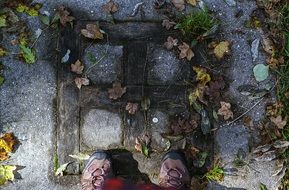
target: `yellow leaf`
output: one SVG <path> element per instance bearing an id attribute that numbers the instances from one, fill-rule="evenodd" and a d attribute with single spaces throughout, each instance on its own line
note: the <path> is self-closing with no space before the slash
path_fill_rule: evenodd
<path id="1" fill-rule="evenodd" d="M 13 147 L 16 143 L 16 141 L 14 135 L 12 133 L 8 133 L 6 134 L 0 138 L 0 161 L 3 161 L 8 159 L 8 154 L 12 152 L 13 151 Z"/>
<path id="2" fill-rule="evenodd" d="M 196 6 L 198 1 L 199 0 L 186 0 L 187 3 L 193 6 Z"/>
<path id="3" fill-rule="evenodd" d="M 230 47 L 229 49 L 230 43 L 227 41 L 223 41 L 219 43 L 215 46 L 214 51 L 214 53 L 217 58 L 218 59 L 222 59 L 224 56 L 229 54 L 230 52 Z"/>
<path id="4" fill-rule="evenodd" d="M 0 165 L 0 185 L 2 185 L 6 183 L 8 181 L 12 181 L 14 180 L 14 176 L 13 171 L 16 170 L 16 166 L 6 165 Z"/>
<path id="5" fill-rule="evenodd" d="M 193 67 L 193 69 L 197 74 L 196 80 L 201 82 L 201 84 L 205 86 L 210 80 L 211 82 L 211 77 L 206 71 L 204 68 L 197 67 Z"/>
<path id="6" fill-rule="evenodd" d="M 1 47 L 0 48 L 0 57 L 4 57 L 7 53 L 5 49 Z"/>

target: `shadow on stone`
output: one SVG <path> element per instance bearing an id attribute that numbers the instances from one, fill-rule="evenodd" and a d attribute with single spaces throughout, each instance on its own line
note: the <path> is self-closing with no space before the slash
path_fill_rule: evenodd
<path id="1" fill-rule="evenodd" d="M 113 169 L 115 174 L 117 178 L 120 178 L 124 180 L 129 183 L 133 183 L 142 182 L 148 183 L 150 182 L 149 177 L 145 174 L 140 172 L 138 168 L 138 162 L 133 158 L 133 154 L 130 152 L 124 149 L 112 149 L 108 152 L 112 155 Z"/>

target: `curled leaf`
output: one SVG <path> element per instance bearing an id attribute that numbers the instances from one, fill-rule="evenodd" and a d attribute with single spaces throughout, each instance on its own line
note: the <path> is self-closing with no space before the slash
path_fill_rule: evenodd
<path id="1" fill-rule="evenodd" d="M 167 38 L 167 42 L 164 43 L 164 45 L 166 48 L 166 49 L 170 50 L 171 49 L 175 46 L 177 46 L 178 40 L 179 39 L 175 39 L 170 36 Z"/>
<path id="2" fill-rule="evenodd" d="M 226 102 L 222 102 L 221 100 L 220 105 L 221 103 L 221 107 L 218 111 L 218 114 L 224 116 L 224 120 L 233 119 L 233 112 L 231 110 L 231 104 Z"/>
<path id="3" fill-rule="evenodd" d="M 112 0 L 108 0 L 110 1 L 108 2 L 104 5 L 102 7 L 102 11 L 108 13 L 112 14 L 118 11 L 119 9 L 119 5 Z"/>
<path id="4" fill-rule="evenodd" d="M 194 58 L 194 54 L 192 50 L 188 44 L 184 42 L 183 43 L 183 44 L 178 46 L 178 48 L 180 51 L 179 57 L 182 59 L 184 58 L 188 58 L 187 59 L 189 62 L 192 58 L 193 56 Z"/>
<path id="5" fill-rule="evenodd" d="M 13 134 L 14 133 L 7 133 L 3 135 L 0 139 L 0 161 L 3 161 L 8 159 L 9 158 L 9 154 L 13 151 L 13 148 L 16 143 L 16 140 Z"/>
<path id="6" fill-rule="evenodd" d="M 122 96 L 126 91 L 126 87 L 121 87 L 121 83 L 119 82 L 114 82 L 113 85 L 113 87 L 109 89 L 108 90 L 109 98 L 115 100 L 122 97 Z"/>
<path id="7" fill-rule="evenodd" d="M 86 29 L 81 29 L 81 34 L 86 37 L 92 39 L 103 39 L 103 35 L 101 31 L 97 25 L 95 24 L 87 24 L 86 27 Z"/>
<path id="8" fill-rule="evenodd" d="M 162 22 L 162 26 L 166 28 L 168 30 L 172 28 L 172 27 L 176 25 L 176 22 L 171 21 L 167 19 L 164 19 Z"/>
<path id="9" fill-rule="evenodd" d="M 71 64 L 71 71 L 77 74 L 82 74 L 84 67 L 80 61 L 78 60 L 73 64 Z"/>
<path id="10" fill-rule="evenodd" d="M 211 76 L 207 73 L 206 69 L 199 67 L 193 67 L 193 70 L 197 73 L 196 80 L 198 81 L 204 86 L 209 82 L 211 81 Z"/>
<path id="11" fill-rule="evenodd" d="M 185 8 L 185 1 L 183 0 L 171 0 L 171 1 L 176 8 L 180 11 L 184 10 Z"/>
<path id="12" fill-rule="evenodd" d="M 230 53 L 230 47 L 229 49 L 230 43 L 227 41 L 223 41 L 219 43 L 214 47 L 214 53 L 217 59 L 223 59 L 225 55 L 231 54 Z"/>

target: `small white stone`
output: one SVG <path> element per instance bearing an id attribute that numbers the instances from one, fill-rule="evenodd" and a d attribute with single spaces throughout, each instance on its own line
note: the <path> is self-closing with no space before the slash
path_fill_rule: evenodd
<path id="1" fill-rule="evenodd" d="M 159 119 L 158 121 L 158 118 L 155 117 L 152 119 L 153 123 L 158 123 Z"/>

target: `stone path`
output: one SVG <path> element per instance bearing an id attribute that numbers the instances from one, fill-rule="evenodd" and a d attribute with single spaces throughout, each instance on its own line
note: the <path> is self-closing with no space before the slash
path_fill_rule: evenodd
<path id="1" fill-rule="evenodd" d="M 45 32 L 36 46 L 38 62 L 30 66 L 17 61 L 10 56 L 1 59 L 5 66 L 9 67 L 9 71 L 5 71 L 6 82 L 0 88 L 0 132 L 14 132 L 21 144 L 7 163 L 25 166 L 19 172 L 22 179 L 18 179 L 12 184 L 7 184 L 3 189 L 79 189 L 79 177 L 83 166 L 78 164 L 69 164 L 68 175 L 58 178 L 53 175 L 53 157 L 57 154 L 60 164 L 73 160 L 67 155 L 81 152 L 90 153 L 97 149 L 110 149 L 116 162 L 117 175 L 126 179 L 137 180 L 151 180 L 156 183 L 161 158 L 166 148 L 166 142 L 160 134 L 168 132 L 170 119 L 177 114 L 187 113 L 186 85 L 185 81 L 193 78 L 191 66 L 178 58 L 174 52 L 165 50 L 163 44 L 169 34 L 165 31 L 160 22 L 164 18 L 153 7 L 153 0 L 145 1 L 144 14 L 139 14 L 135 17 L 129 17 L 137 1 L 133 0 L 117 1 L 121 8 L 115 15 L 116 24 L 106 23 L 107 17 L 99 8 L 107 1 L 73 0 L 50 1 L 36 0 L 44 5 L 41 11 L 48 11 L 52 14 L 54 8 L 62 4 L 71 9 L 77 21 L 74 29 L 65 28 L 60 31 L 60 39 L 57 38 L 59 33 L 52 31 Z M 264 35 L 262 31 L 244 28 L 244 23 L 256 8 L 255 1 L 237 1 L 237 6 L 231 8 L 222 0 L 204 0 L 205 3 L 221 21 L 221 29 L 217 39 L 232 41 L 232 54 L 226 63 L 212 62 L 221 67 L 230 66 L 225 72 L 231 82 L 228 95 L 238 108 L 235 114 L 239 114 L 256 103 L 240 95 L 236 89 L 243 84 L 254 84 L 262 88 L 269 83 L 275 83 L 271 77 L 263 83 L 258 84 L 253 80 L 252 71 L 253 66 L 266 60 L 261 50 L 258 59 L 253 63 L 249 42 Z M 256 133 L 248 130 L 240 121 L 229 126 L 224 126 L 206 139 L 199 130 L 186 138 L 187 142 L 209 150 L 211 154 L 221 158 L 226 165 L 225 169 L 230 169 L 237 152 L 241 147 L 247 154 L 258 141 Z M 253 163 L 256 170 L 239 171 L 237 176 L 226 175 L 222 185 L 234 188 L 257 189 L 260 182 L 266 184 L 268 189 L 276 189 L 281 176 L 272 177 L 275 161 L 271 163 Z M 79 31 L 86 24 L 100 20 L 100 26 L 108 35 L 108 42 L 93 44 L 79 35 Z M 70 63 L 74 63 L 77 59 L 81 59 L 87 68 L 91 68 L 88 74 L 92 84 L 79 90 L 74 86 L 74 76 L 69 70 Z M 157 151 L 149 159 L 134 151 L 135 137 L 148 132 L 152 137 L 152 148 Z M 136 115 L 130 115 L 124 110 L 127 102 L 141 102 L 144 97 L 150 97 L 151 104 L 148 112 L 139 111 Z M 128 90 L 121 99 L 114 101 L 108 98 L 107 89 L 112 87 L 113 81 L 120 81 Z M 269 98 L 248 113 L 257 124 L 264 116 L 264 105 Z M 43 27 L 38 19 L 24 16 L 32 31 Z M 4 34 L 1 44 L 11 51 L 14 47 L 9 45 L 14 36 Z M 59 59 L 66 53 L 68 48 L 72 53 L 67 64 L 60 64 Z M 88 58 L 89 54 L 93 54 L 96 58 L 104 57 L 103 61 L 94 66 Z M 197 58 L 191 64 L 196 65 L 205 65 L 207 57 Z M 208 189 L 228 189 L 211 183 Z M 172 150 L 183 147 L 183 141 L 173 145 Z M 243 10 L 243 17 L 234 17 L 239 10 Z M 234 31 L 241 28 L 243 35 Z M 224 72 L 216 67 L 213 72 Z M 57 48 L 61 51 L 58 58 L 56 52 Z M 208 165 L 213 164 L 210 157 Z M 204 51 L 201 47 L 197 51 Z M 127 169 L 127 165 L 134 169 Z"/>

